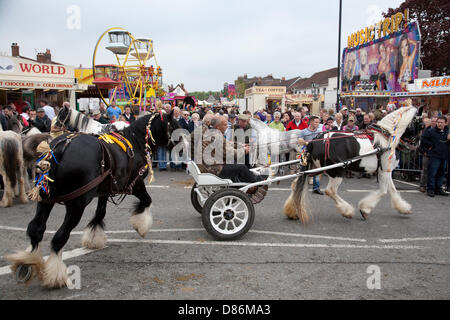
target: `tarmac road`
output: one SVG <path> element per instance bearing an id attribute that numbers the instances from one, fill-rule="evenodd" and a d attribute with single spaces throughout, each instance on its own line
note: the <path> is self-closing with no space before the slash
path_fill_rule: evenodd
<path id="1" fill-rule="evenodd" d="M 29 244 L 25 232 L 27 225 L 34 215 L 35 203 L 0 209 L 0 299 L 135 299 L 170 300 L 174 299 L 225 300 L 278 299 L 287 300 L 310 299 L 450 299 L 450 217 L 449 213 L 450 197 L 437 197 L 432 199 L 421 193 L 411 183 L 395 182 L 404 198 L 413 205 L 413 215 L 401 216 L 390 207 L 390 197 L 384 198 L 367 221 L 363 221 L 358 212 L 352 220 L 347 220 L 338 214 L 331 199 L 325 196 L 311 195 L 314 220 L 305 227 L 298 222 L 286 219 L 282 213 L 282 207 L 289 194 L 290 181 L 272 185 L 265 200 L 256 207 L 256 219 L 250 232 L 237 242 L 218 242 L 204 230 L 200 216 L 190 204 L 190 185 L 193 181 L 183 172 L 156 173 L 156 182 L 148 188 L 153 200 L 152 210 L 154 221 L 153 229 L 142 240 L 127 222 L 136 199 L 128 196 L 118 208 L 109 203 L 105 221 L 108 238 L 107 248 L 93 252 L 80 249 L 82 231 L 95 210 L 96 200 L 89 205 L 81 222 L 71 236 L 64 250 L 70 257 L 64 260 L 67 265 L 80 270 L 80 289 L 46 290 L 35 281 L 28 286 L 17 284 L 3 256 L 17 249 L 25 249 Z M 355 179 L 344 180 L 339 194 L 354 206 L 368 191 L 376 188 L 376 179 Z M 64 206 L 56 205 L 49 219 L 43 243 L 44 254 L 48 255 L 51 236 L 59 227 L 64 216 Z M 327 185 L 325 176 L 322 180 L 322 190 Z"/>

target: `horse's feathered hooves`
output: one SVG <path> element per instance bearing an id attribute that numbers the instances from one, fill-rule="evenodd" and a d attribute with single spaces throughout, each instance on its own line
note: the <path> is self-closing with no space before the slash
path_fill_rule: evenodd
<path id="1" fill-rule="evenodd" d="M 360 209 L 360 213 L 364 221 L 366 221 L 369 215 L 365 213 L 361 210 Z"/>
<path id="2" fill-rule="evenodd" d="M 67 269 L 66 265 L 62 262 L 62 254 L 55 254 L 53 251 L 45 263 L 42 271 L 41 284 L 43 286 L 50 289 L 56 289 L 66 287 L 68 284 L 68 278 Z"/>
<path id="3" fill-rule="evenodd" d="M 97 226 L 93 227 L 87 227 L 84 231 L 82 238 L 82 246 L 88 249 L 101 249 L 105 247 L 107 241 L 107 237 L 102 227 L 100 226 Z"/>
<path id="4" fill-rule="evenodd" d="M 138 232 L 139 235 L 144 239 L 145 235 L 151 227 L 153 222 L 153 219 L 150 211 L 150 207 L 147 207 L 143 212 L 138 214 L 134 213 L 130 218 L 130 223 L 134 229 Z"/>
<path id="5" fill-rule="evenodd" d="M 38 248 L 38 250 L 32 252 L 24 251 L 17 251 L 16 253 L 5 256 L 5 259 L 10 263 L 10 267 L 13 274 L 16 274 L 16 272 L 20 266 L 28 266 L 32 268 L 31 276 L 23 283 L 29 284 L 33 278 L 37 277 L 41 280 L 42 271 L 44 264 L 44 260 L 42 256 L 41 252 Z"/>

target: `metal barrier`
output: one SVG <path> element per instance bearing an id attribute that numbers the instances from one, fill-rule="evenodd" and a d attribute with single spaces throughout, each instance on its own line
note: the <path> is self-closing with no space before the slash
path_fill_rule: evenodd
<path id="1" fill-rule="evenodd" d="M 398 167 L 394 169 L 394 174 L 398 173 L 401 178 L 407 181 L 416 181 L 420 180 L 420 177 L 422 172 L 423 160 L 423 156 L 416 150 L 408 150 L 396 150 L 396 156 L 398 160 L 399 158 L 399 163 Z"/>

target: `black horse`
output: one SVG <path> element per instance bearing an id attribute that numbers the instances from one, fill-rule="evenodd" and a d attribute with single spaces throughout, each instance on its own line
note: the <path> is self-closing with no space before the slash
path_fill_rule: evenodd
<path id="1" fill-rule="evenodd" d="M 18 252 L 7 257 L 14 271 L 23 265 L 32 266 L 33 275 L 38 275 L 44 287 L 57 288 L 66 286 L 67 280 L 66 266 L 62 261 L 62 249 L 68 240 L 71 232 L 78 224 L 86 207 L 95 197 L 99 198 L 94 218 L 90 221 L 82 237 L 82 246 L 92 249 L 104 248 L 106 241 L 103 219 L 106 213 L 107 200 L 111 196 L 122 193 L 134 194 L 139 200 L 130 220 L 133 228 L 143 237 L 152 225 L 152 217 L 150 212 L 151 198 L 146 189 L 144 180 L 150 169 L 146 158 L 150 150 L 154 155 L 156 146 L 160 145 L 169 146 L 171 133 L 178 128 L 178 124 L 171 114 L 158 113 L 151 115 L 147 115 L 140 118 L 122 132 L 122 136 L 130 142 L 132 149 L 128 146 L 126 152 L 117 143 L 111 144 L 104 143 L 96 136 L 87 134 L 65 135 L 52 141 L 51 146 L 54 156 L 50 162 L 51 168 L 48 175 L 55 182 L 49 182 L 49 196 L 41 190 L 40 194 L 43 200 L 38 202 L 35 216 L 28 226 L 27 234 L 31 241 L 31 247 L 23 252 Z M 55 202 L 64 202 L 66 213 L 64 221 L 53 237 L 51 244 L 51 253 L 47 261 L 43 261 L 39 246 L 46 228 L 46 222 Z M 92 188 L 92 181 L 102 181 Z M 121 146 L 128 145 L 125 139 Z"/>

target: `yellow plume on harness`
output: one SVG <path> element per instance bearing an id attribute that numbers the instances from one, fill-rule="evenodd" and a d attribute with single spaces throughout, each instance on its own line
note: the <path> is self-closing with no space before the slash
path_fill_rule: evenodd
<path id="1" fill-rule="evenodd" d="M 103 140 L 106 142 L 110 144 L 114 144 L 114 143 L 121 147 L 121 149 L 125 152 L 127 151 L 127 147 L 126 146 L 123 142 L 114 136 L 110 134 L 104 134 L 98 137 L 100 138 L 97 138 Z M 130 149 L 134 149 L 133 148 L 131 144 L 126 138 L 122 137 L 123 141 L 127 144 Z"/>

